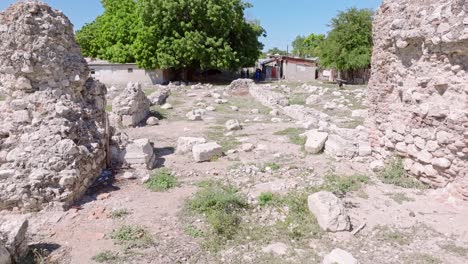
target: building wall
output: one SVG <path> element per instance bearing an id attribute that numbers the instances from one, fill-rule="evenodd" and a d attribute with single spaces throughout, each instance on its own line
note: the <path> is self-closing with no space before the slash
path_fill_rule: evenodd
<path id="1" fill-rule="evenodd" d="M 284 68 L 284 72 L 283 74 L 285 79 L 291 81 L 311 81 L 315 80 L 317 67 L 302 64 L 290 63 L 292 62 L 287 63 L 285 62 L 283 66 Z"/>
<path id="2" fill-rule="evenodd" d="M 89 66 L 91 70 L 92 76 L 101 82 L 109 86 L 125 86 L 129 82 L 138 82 L 143 85 L 152 85 L 164 83 L 168 78 L 164 76 L 164 70 L 153 70 L 149 71 L 142 69 L 138 68 L 136 64 L 96 64 L 90 63 Z"/>

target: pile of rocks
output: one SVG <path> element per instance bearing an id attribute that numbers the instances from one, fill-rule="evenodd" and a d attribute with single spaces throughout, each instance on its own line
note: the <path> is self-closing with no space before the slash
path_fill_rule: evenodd
<path id="1" fill-rule="evenodd" d="M 468 75 L 466 71 L 468 67 L 468 4 L 462 0 L 428 0 L 423 2 L 407 0 L 386 0 L 375 16 L 374 23 L 374 48 L 372 62 L 372 75 L 369 85 L 369 99 L 371 107 L 368 120 L 369 125 L 372 129 L 374 155 L 379 159 L 385 159 L 396 154 L 405 158 L 405 167 L 411 174 L 434 187 L 443 187 L 452 182 L 461 197 L 468 200 L 468 117 L 466 109 L 468 98 Z"/>
<path id="2" fill-rule="evenodd" d="M 0 187 L 0 209 L 40 210 L 49 203 L 66 207 L 81 196 L 99 175 L 106 162 L 106 142 L 108 142 L 108 132 L 106 128 L 106 86 L 89 78 L 90 72 L 86 63 L 74 38 L 73 26 L 62 13 L 40 2 L 28 1 L 16 3 L 0 14 L 0 86 L 6 98 L 0 111 Z"/>
<path id="3" fill-rule="evenodd" d="M 110 119 L 112 125 L 118 127 L 134 127 L 143 122 L 149 115 L 151 103 L 142 90 L 140 84 L 136 83 L 130 82 L 121 94 L 114 99 L 112 105 L 112 111 Z"/>

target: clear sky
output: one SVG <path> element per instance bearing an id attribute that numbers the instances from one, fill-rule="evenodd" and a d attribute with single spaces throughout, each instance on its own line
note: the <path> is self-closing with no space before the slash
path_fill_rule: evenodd
<path id="1" fill-rule="evenodd" d="M 327 24 L 339 11 L 352 7 L 377 9 L 382 0 L 248 0 L 255 6 L 245 12 L 248 19 L 258 19 L 266 30 L 268 37 L 261 40 L 265 45 L 265 50 L 273 47 L 277 47 L 285 50 L 287 47 L 297 35 L 307 35 L 311 33 L 324 33 L 328 32 Z M 103 12 L 100 0 L 42 0 L 53 7 L 62 10 L 70 19 L 77 29 L 81 28 L 84 23 L 93 21 L 95 17 Z M 0 10 L 4 10 L 9 5 L 19 0 L 0 0 Z"/>

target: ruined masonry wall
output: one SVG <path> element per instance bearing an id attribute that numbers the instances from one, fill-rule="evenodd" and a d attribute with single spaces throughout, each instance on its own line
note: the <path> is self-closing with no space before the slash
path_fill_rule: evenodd
<path id="1" fill-rule="evenodd" d="M 14 4 L 0 14 L 0 89 L 7 99 L 0 106 L 0 209 L 39 210 L 49 204 L 67 207 L 74 201 L 80 197 L 99 175 L 106 162 L 105 144 L 106 140 L 105 86 L 89 77 L 89 69 L 74 38 L 73 26 L 62 13 L 36 1 L 27 1 Z"/>
<path id="2" fill-rule="evenodd" d="M 369 99 L 371 108 L 367 122 L 370 127 L 374 154 L 378 158 L 389 158 L 394 155 L 403 156 L 405 168 L 411 174 L 434 187 L 442 187 L 450 185 L 458 196 L 468 200 L 468 103 L 468 22 L 468 2 L 464 0 L 427 0 L 423 1 L 403 0 L 385 0 L 375 16 L 374 27 L 374 48 L 372 62 L 372 75 L 369 85 Z"/>

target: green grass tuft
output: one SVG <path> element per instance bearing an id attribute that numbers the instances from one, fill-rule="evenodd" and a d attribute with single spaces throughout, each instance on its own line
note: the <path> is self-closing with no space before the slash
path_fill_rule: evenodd
<path id="1" fill-rule="evenodd" d="M 173 176 L 171 172 L 166 169 L 160 169 L 155 172 L 145 184 L 146 187 L 152 191 L 159 192 L 165 191 L 169 189 L 173 188 L 177 186 L 177 180 L 175 176 Z"/>
<path id="2" fill-rule="evenodd" d="M 134 248 L 147 248 L 152 242 L 151 236 L 146 229 L 138 226 L 132 226 L 128 225 L 119 228 L 119 229 L 113 231 L 111 235 L 111 239 L 113 239 L 115 244 L 122 245 L 126 250 Z"/>
<path id="3" fill-rule="evenodd" d="M 402 158 L 394 158 L 384 169 L 384 170 L 379 173 L 379 177 L 383 183 L 395 185 L 400 187 L 407 188 L 425 189 L 428 187 L 414 178 L 408 176 L 405 171 L 403 164 Z"/>
<path id="4" fill-rule="evenodd" d="M 275 194 L 271 192 L 262 192 L 258 198 L 259 204 L 261 206 L 265 206 L 271 203 L 275 200 Z"/>
<path id="5" fill-rule="evenodd" d="M 204 215 L 209 226 L 209 230 L 207 233 L 207 240 L 205 243 L 205 247 L 211 251 L 218 251 L 227 241 L 232 239 L 237 234 L 241 220 L 240 214 L 241 210 L 247 208 L 248 204 L 246 198 L 237 191 L 237 189 L 231 186 L 227 186 L 212 182 L 210 183 L 206 182 L 203 186 L 186 204 L 186 209 L 190 212 Z"/>

